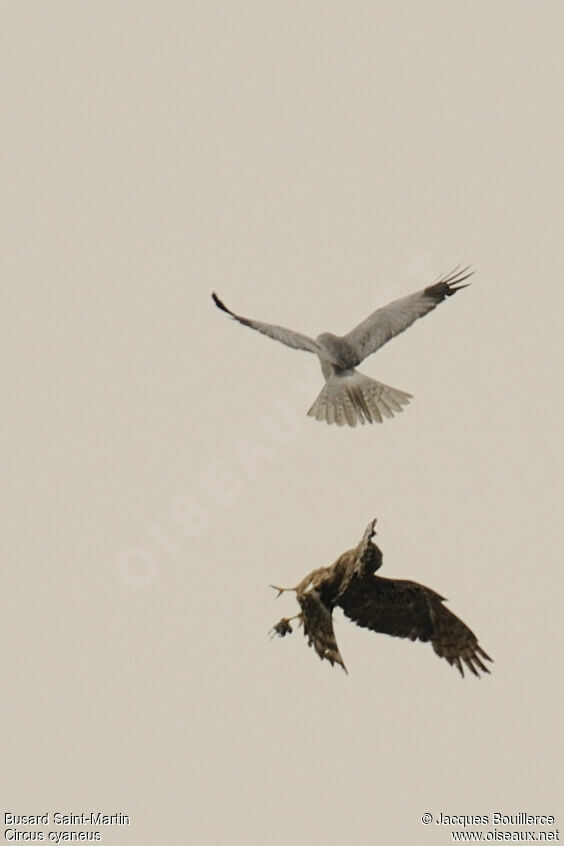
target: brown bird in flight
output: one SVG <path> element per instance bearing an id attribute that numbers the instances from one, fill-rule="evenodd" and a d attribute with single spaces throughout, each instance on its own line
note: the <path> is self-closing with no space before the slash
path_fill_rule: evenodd
<path id="1" fill-rule="evenodd" d="M 412 581 L 384 578 L 374 574 L 382 565 L 383 556 L 377 545 L 372 541 L 376 519 L 369 524 L 358 546 L 342 554 L 332 566 L 314 570 L 294 588 L 283 588 L 273 585 L 279 596 L 286 591 L 295 591 L 302 611 L 293 617 L 281 619 L 272 630 L 272 634 L 282 637 L 292 632 L 291 620 L 298 619 L 303 626 L 304 634 L 321 659 L 327 659 L 331 664 L 338 663 L 347 672 L 334 635 L 332 614 L 334 607 L 340 607 L 349 618 L 359 626 L 388 635 L 430 642 L 436 654 L 444 658 L 464 675 L 464 665 L 476 676 L 489 670 L 482 660 L 493 661 L 480 646 L 474 633 L 457 617 L 442 604 L 446 600 L 430 588 Z"/>
<path id="2" fill-rule="evenodd" d="M 340 426 L 378 422 L 403 410 L 402 406 L 409 402 L 411 395 L 367 377 L 355 369 L 364 359 L 411 325 L 418 319 L 431 311 L 446 298 L 468 285 L 461 284 L 473 274 L 467 267 L 461 270 L 457 269 L 425 289 L 397 300 L 377 310 L 347 334 L 341 337 L 328 333 L 322 333 L 315 339 L 292 330 L 243 317 L 232 312 L 214 292 L 212 297 L 217 307 L 242 324 L 290 347 L 315 353 L 319 358 L 325 382 L 323 389 L 307 413 L 317 420 Z"/>

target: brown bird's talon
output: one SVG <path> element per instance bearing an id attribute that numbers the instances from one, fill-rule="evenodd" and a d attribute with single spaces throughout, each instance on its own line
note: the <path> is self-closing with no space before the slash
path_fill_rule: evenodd
<path id="1" fill-rule="evenodd" d="M 283 637 L 288 634 L 292 634 L 293 630 L 290 624 L 290 620 L 287 618 L 282 618 L 272 629 L 273 637 L 276 633 L 277 636 Z"/>

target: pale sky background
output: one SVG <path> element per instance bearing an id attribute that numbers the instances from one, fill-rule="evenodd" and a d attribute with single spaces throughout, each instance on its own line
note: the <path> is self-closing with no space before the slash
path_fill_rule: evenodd
<path id="1" fill-rule="evenodd" d="M 12 813 L 122 811 L 132 826 L 102 831 L 104 844 L 195 846 L 448 844 L 451 830 L 420 823 L 421 814 L 553 813 L 562 831 L 562 431 L 563 5 L 559 2 L 429 0 L 424 2 L 210 2 L 35 2 L 2 2 L 3 289 L 4 575 L 2 613 L 4 806 Z M 290 594 L 276 601 L 269 582 L 290 585 L 354 545 L 375 515 L 386 576 L 415 579 L 441 592 L 495 660 L 491 677 L 463 679 L 429 647 L 362 631 L 336 613 L 336 635 L 350 675 L 317 659 L 299 630 L 287 640 L 268 640 L 269 626 L 298 607 Z M 362 372 L 415 395 L 403 414 L 384 425 L 342 430 L 305 417 L 323 382 L 318 362 L 240 327 L 212 306 L 212 289 L 238 312 L 310 333 L 347 331 L 376 307 L 419 289 L 460 262 L 474 265 L 474 283 L 365 362 Z"/>

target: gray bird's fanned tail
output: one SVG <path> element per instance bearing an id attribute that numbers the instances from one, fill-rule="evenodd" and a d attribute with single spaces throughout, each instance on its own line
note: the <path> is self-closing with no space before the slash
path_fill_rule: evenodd
<path id="1" fill-rule="evenodd" d="M 382 422 L 384 417 L 390 418 L 401 411 L 411 398 L 410 394 L 379 382 L 353 370 L 345 374 L 329 376 L 319 395 L 307 413 L 319 421 L 340 426 L 347 424 L 353 428 L 358 422 L 365 423 Z"/>

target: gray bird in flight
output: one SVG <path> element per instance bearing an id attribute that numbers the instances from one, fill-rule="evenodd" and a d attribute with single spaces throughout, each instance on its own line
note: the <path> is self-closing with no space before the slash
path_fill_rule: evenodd
<path id="1" fill-rule="evenodd" d="M 290 347 L 314 353 L 318 356 L 326 384 L 307 413 L 315 419 L 340 426 L 378 422 L 401 411 L 411 398 L 410 394 L 379 382 L 358 372 L 356 366 L 394 337 L 409 327 L 419 318 L 431 311 L 446 298 L 467 286 L 463 283 L 473 274 L 467 266 L 463 270 L 456 269 L 425 289 L 397 300 L 375 311 L 346 335 L 338 336 L 325 332 L 315 339 L 286 328 L 243 317 L 230 310 L 214 292 L 212 297 L 217 307 L 242 324 Z"/>

